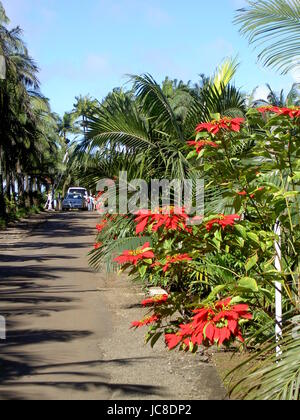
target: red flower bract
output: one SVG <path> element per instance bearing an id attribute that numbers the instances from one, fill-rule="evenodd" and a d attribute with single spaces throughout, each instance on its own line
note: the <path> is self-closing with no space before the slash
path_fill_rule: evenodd
<path id="1" fill-rule="evenodd" d="M 283 107 L 270 106 L 267 106 L 263 107 L 257 108 L 257 111 L 264 114 L 265 113 L 269 112 L 274 113 L 278 115 L 282 115 L 287 116 L 293 119 L 295 118 L 299 118 L 300 116 L 300 107 L 291 108 Z"/>
<path id="2" fill-rule="evenodd" d="M 189 141 L 186 143 L 190 146 L 195 146 L 196 150 L 196 151 L 199 155 L 200 153 L 204 148 L 208 146 L 214 148 L 219 148 L 219 145 L 216 143 L 211 141 L 203 140 L 201 141 Z"/>
<path id="3" fill-rule="evenodd" d="M 176 348 L 179 344 L 183 344 L 188 348 L 190 344 L 195 345 L 200 345 L 204 343 L 212 345 L 216 344 L 220 346 L 232 339 L 237 339 L 243 342 L 244 341 L 241 333 L 239 322 L 244 319 L 250 320 L 253 317 L 247 304 L 232 305 L 232 299 L 228 298 L 215 304 L 211 307 L 207 308 L 203 308 L 195 310 L 192 322 L 188 324 L 180 325 L 180 329 L 177 333 L 171 334 L 166 334 L 166 343 L 170 350 Z"/>
<path id="4" fill-rule="evenodd" d="M 219 133 L 220 130 L 230 131 L 235 132 L 239 132 L 241 129 L 241 125 L 246 121 L 242 118 L 229 118 L 225 117 L 219 120 L 215 120 L 208 123 L 203 123 L 199 124 L 196 128 L 196 132 L 198 133 L 207 131 L 207 132 L 215 135 Z"/>
<path id="5" fill-rule="evenodd" d="M 214 225 L 216 225 L 216 224 L 222 227 L 223 231 L 227 226 L 234 226 L 236 220 L 240 220 L 240 216 L 236 214 L 232 215 L 228 215 L 226 216 L 224 215 L 220 215 L 216 218 L 210 221 L 206 224 L 206 229 L 209 231 L 211 231 Z"/>
<path id="6" fill-rule="evenodd" d="M 187 254 L 178 254 L 174 256 L 169 256 L 167 257 L 167 261 L 163 268 L 163 271 L 166 273 L 169 269 L 172 264 L 175 264 L 181 262 L 186 262 L 194 260 Z"/>
<path id="7" fill-rule="evenodd" d="M 166 295 L 158 295 L 152 298 L 147 299 L 143 301 L 142 300 L 142 304 L 145 308 L 147 306 L 160 305 L 164 303 L 169 299 L 169 295 L 165 294 Z"/>
<path id="8" fill-rule="evenodd" d="M 142 210 L 136 213 L 136 217 L 135 222 L 137 223 L 136 230 L 136 235 L 144 232 L 147 226 L 151 226 L 152 232 L 156 232 L 162 227 L 168 230 L 176 230 L 181 231 L 183 230 L 190 231 L 190 227 L 187 227 L 187 222 L 188 216 L 185 212 L 185 208 L 178 208 L 170 206 L 171 207 L 165 207 L 158 209 L 158 211 L 153 213 L 149 210 Z"/>
<path id="9" fill-rule="evenodd" d="M 148 317 L 140 321 L 135 321 L 131 323 L 131 327 L 134 328 L 138 328 L 153 324 L 154 323 L 158 322 L 160 319 L 161 318 L 157 315 L 153 315 L 153 316 Z"/>
<path id="10" fill-rule="evenodd" d="M 100 243 L 96 243 L 94 246 L 95 251 L 96 250 L 100 249 L 103 245 L 103 243 L 99 242 Z"/>
<path id="11" fill-rule="evenodd" d="M 107 219 L 103 219 L 100 224 L 97 224 L 96 227 L 97 231 L 100 233 L 106 228 L 109 221 Z"/>
<path id="12" fill-rule="evenodd" d="M 128 263 L 132 264 L 136 266 L 140 260 L 148 259 L 152 259 L 156 257 L 155 256 L 150 246 L 150 243 L 148 242 L 141 247 L 136 250 L 125 250 L 122 255 L 113 260 L 121 265 Z"/>

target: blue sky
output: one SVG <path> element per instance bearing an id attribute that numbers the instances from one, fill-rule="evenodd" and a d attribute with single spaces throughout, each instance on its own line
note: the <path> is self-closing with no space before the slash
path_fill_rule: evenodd
<path id="1" fill-rule="evenodd" d="M 287 90 L 300 75 L 295 73 L 287 76 L 282 76 L 257 64 L 257 54 L 240 35 L 236 26 L 232 22 L 236 8 L 244 5 L 244 0 L 109 0 L 2 0 L 13 26 L 20 25 L 24 31 L 24 36 L 31 54 L 39 65 L 43 93 L 50 98 L 53 110 L 61 114 L 72 109 L 75 96 L 86 94 L 102 99 L 112 88 L 126 84 L 126 74 L 151 73 L 159 82 L 166 76 L 196 82 L 200 73 L 211 74 L 224 57 L 239 55 L 241 65 L 236 77 L 235 84 L 247 91 L 251 91 L 258 85 L 262 86 L 268 81 L 276 91 L 282 88 Z M 261 88 L 260 92 L 263 96 L 265 88 Z"/>

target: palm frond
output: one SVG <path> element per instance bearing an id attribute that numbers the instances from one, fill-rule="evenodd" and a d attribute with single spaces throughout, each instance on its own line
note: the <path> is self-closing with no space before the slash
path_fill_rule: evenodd
<path id="1" fill-rule="evenodd" d="M 150 118 L 155 120 L 156 124 L 162 126 L 165 132 L 172 133 L 172 131 L 179 140 L 184 141 L 184 136 L 175 114 L 168 100 L 159 84 L 149 75 L 142 76 L 130 76 L 134 84 L 134 89 L 138 98 L 140 99 L 146 114 Z"/>
<path id="2" fill-rule="evenodd" d="M 222 92 L 223 87 L 226 87 L 232 80 L 235 75 L 239 65 L 238 61 L 236 56 L 236 58 L 226 58 L 220 65 L 216 70 L 214 75 L 212 79 L 211 78 L 211 83 L 215 88 L 218 93 L 221 94 Z"/>
<path id="3" fill-rule="evenodd" d="M 234 22 L 241 26 L 240 32 L 247 37 L 249 42 L 259 46 L 265 44 L 259 55 L 259 59 L 267 66 L 278 69 L 284 74 L 300 65 L 300 4 L 298 0 L 267 0 L 253 1 L 251 0 L 248 7 L 239 10 Z"/>
<path id="4" fill-rule="evenodd" d="M 300 320 L 299 316 L 291 316 L 285 321 L 287 325 L 284 330 L 282 338 L 278 343 L 274 335 L 264 343 L 261 350 L 249 358 L 235 369 L 231 374 L 237 374 L 247 365 L 252 367 L 247 369 L 247 373 L 242 374 L 242 378 L 235 383 L 231 390 L 231 394 L 240 399 L 263 400 L 300 400 L 300 355 L 299 351 L 300 341 Z M 276 349 L 280 345 L 280 356 Z M 258 335 L 262 331 L 257 331 L 254 335 Z M 273 323 L 268 326 L 274 328 Z"/>

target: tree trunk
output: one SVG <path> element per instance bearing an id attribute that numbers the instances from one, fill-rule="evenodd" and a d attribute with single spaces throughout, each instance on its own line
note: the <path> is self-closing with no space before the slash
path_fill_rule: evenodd
<path id="1" fill-rule="evenodd" d="M 30 187 L 29 176 L 27 175 L 25 175 L 25 193 L 26 191 L 25 198 L 25 206 L 26 208 L 30 208 L 31 205 L 30 200 Z"/>
<path id="2" fill-rule="evenodd" d="M 33 189 L 33 180 L 32 176 L 31 176 L 28 181 L 29 198 L 29 203 L 31 208 L 34 204 L 33 195 L 34 194 Z"/>
<path id="3" fill-rule="evenodd" d="M 4 194 L 3 182 L 2 165 L 2 147 L 0 144 L 0 218 L 6 218 L 6 208 Z"/>
<path id="4" fill-rule="evenodd" d="M 11 186 L 12 182 L 11 179 L 11 175 L 9 171 L 6 175 L 6 195 L 9 202 L 11 201 Z"/>
<path id="5" fill-rule="evenodd" d="M 16 203 L 16 180 L 15 175 L 13 172 L 11 175 L 11 188 L 12 198 L 14 202 L 15 205 Z"/>

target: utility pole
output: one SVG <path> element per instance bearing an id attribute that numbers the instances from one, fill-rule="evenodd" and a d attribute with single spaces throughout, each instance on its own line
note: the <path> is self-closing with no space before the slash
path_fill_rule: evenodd
<path id="1" fill-rule="evenodd" d="M 276 280 L 275 285 L 275 299 L 276 321 L 276 325 L 275 329 L 276 337 L 276 342 L 279 344 L 282 337 L 282 322 L 283 318 L 282 309 L 282 283 Z M 281 240 L 281 228 L 280 223 L 281 222 L 277 221 L 274 232 L 279 237 L 278 242 L 276 239 L 275 244 L 276 255 L 275 258 L 275 266 L 276 270 L 280 273 L 282 272 L 281 259 L 282 261 Z M 280 344 L 277 345 L 276 352 L 278 359 L 282 354 Z"/>

